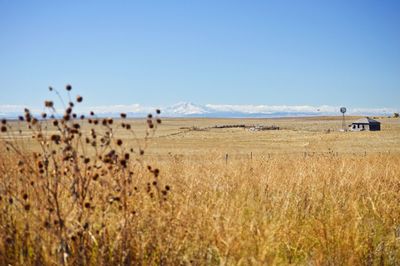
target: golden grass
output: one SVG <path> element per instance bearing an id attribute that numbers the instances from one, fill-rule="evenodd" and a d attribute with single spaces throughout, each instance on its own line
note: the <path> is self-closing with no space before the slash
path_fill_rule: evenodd
<path id="1" fill-rule="evenodd" d="M 162 170 L 159 178 L 172 187 L 172 194 L 161 207 L 141 191 L 130 197 L 129 204 L 136 212 L 130 216 L 129 230 L 132 237 L 129 244 L 132 263 L 159 264 L 261 264 L 290 264 L 353 265 L 382 263 L 394 264 L 400 260 L 400 206 L 399 202 L 400 184 L 400 155 L 339 156 L 293 157 L 275 155 L 269 158 L 230 160 L 227 164 L 216 155 L 212 155 L 196 162 L 176 156 L 157 165 Z M 3 241 L 0 263 L 27 264 L 37 261 L 47 264 L 57 264 L 57 250 L 59 243 L 44 225 L 46 219 L 43 198 L 36 194 L 25 184 L 9 159 L 2 158 L 2 183 L 9 181 L 12 189 L 6 197 L 2 192 L 1 234 Z M 121 224 L 125 222 L 122 213 L 113 205 L 108 206 L 102 197 L 115 191 L 101 191 L 100 187 L 96 187 L 91 203 L 95 209 L 85 215 L 90 227 L 85 231 L 77 221 L 78 212 L 69 213 L 66 222 L 71 250 L 70 263 L 75 264 L 80 251 L 74 249 L 73 235 L 83 234 L 84 264 L 100 264 L 117 263 L 125 255 L 117 253 L 121 250 Z M 133 185 L 145 189 L 143 185 L 152 179 L 143 171 L 138 171 Z M 22 211 L 24 201 L 18 193 L 26 190 L 30 195 L 31 211 Z M 7 197 L 15 198 L 14 204 L 10 206 Z M 69 201 L 64 194 L 62 202 Z"/>

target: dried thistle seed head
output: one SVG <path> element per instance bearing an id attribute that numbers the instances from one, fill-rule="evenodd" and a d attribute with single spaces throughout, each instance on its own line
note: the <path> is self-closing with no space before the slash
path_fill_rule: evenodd
<path id="1" fill-rule="evenodd" d="M 161 124 L 162 120 L 161 122 L 161 119 L 157 118 L 159 119 L 156 120 L 158 124 Z"/>
<path id="2" fill-rule="evenodd" d="M 140 155 L 144 155 L 144 150 L 140 149 L 139 153 Z"/>
<path id="3" fill-rule="evenodd" d="M 153 116 L 151 113 L 147 115 L 147 116 L 150 120 Z"/>
<path id="4" fill-rule="evenodd" d="M 95 115 L 93 111 L 90 111 L 90 115 L 93 116 Z"/>
<path id="5" fill-rule="evenodd" d="M 74 103 L 73 102 L 69 102 L 69 105 L 71 108 L 74 107 Z"/>
<path id="6" fill-rule="evenodd" d="M 1 125 L 1 132 L 3 132 L 3 133 L 7 131 L 7 127 L 3 125 L 2 127 Z"/>
<path id="7" fill-rule="evenodd" d="M 117 140 L 117 145 L 120 146 L 123 144 L 122 140 L 120 139 Z"/>
<path id="8" fill-rule="evenodd" d="M 46 228 L 50 228 L 51 226 L 51 225 L 49 221 L 45 221 L 43 224 L 44 227 Z"/>
<path id="9" fill-rule="evenodd" d="M 53 91 L 53 88 L 50 86 L 48 87 L 49 91 Z"/>
<path id="10" fill-rule="evenodd" d="M 59 142 L 61 140 L 61 136 L 56 134 L 54 134 L 51 136 L 51 140 L 55 142 Z"/>
<path id="11" fill-rule="evenodd" d="M 26 114 L 25 119 L 29 124 L 32 120 L 32 116 L 31 118 L 30 114 Z"/>
<path id="12" fill-rule="evenodd" d="M 44 120 L 47 116 L 47 113 L 43 112 L 41 115 Z"/>
<path id="13" fill-rule="evenodd" d="M 78 95 L 76 98 L 76 100 L 79 104 L 80 103 L 83 101 L 83 97 Z"/>
<path id="14" fill-rule="evenodd" d="M 113 119 L 111 118 L 108 119 L 108 124 L 112 125 L 113 123 Z"/>
<path id="15" fill-rule="evenodd" d="M 156 109 L 156 113 L 159 114 L 161 114 L 161 110 L 160 109 Z"/>
<path id="16" fill-rule="evenodd" d="M 81 120 L 85 119 L 85 117 L 86 116 L 82 115 L 80 117 Z"/>
<path id="17" fill-rule="evenodd" d="M 92 178 L 95 182 L 99 177 L 99 174 L 97 173 L 96 172 Z"/>
<path id="18" fill-rule="evenodd" d="M 65 111 L 66 114 L 71 114 L 72 112 L 72 108 L 70 107 L 68 107 Z"/>
<path id="19" fill-rule="evenodd" d="M 18 117 L 19 121 L 23 121 L 24 119 L 24 117 L 22 116 L 20 116 Z"/>
<path id="20" fill-rule="evenodd" d="M 121 118 L 126 118 L 127 116 L 127 114 L 126 113 L 122 113 L 120 114 Z"/>
<path id="21" fill-rule="evenodd" d="M 26 200 L 28 199 L 28 194 L 26 193 L 23 194 L 23 199 Z"/>
<path id="22" fill-rule="evenodd" d="M 87 222 L 86 222 L 85 223 L 83 226 L 83 227 L 86 231 L 89 227 L 89 223 Z"/>
<path id="23" fill-rule="evenodd" d="M 171 189 L 169 185 L 166 185 L 165 188 L 168 192 L 170 189 Z"/>
<path id="24" fill-rule="evenodd" d="M 73 113 L 72 116 L 75 120 L 77 118 L 77 114 L 75 113 Z"/>
<path id="25" fill-rule="evenodd" d="M 131 125 L 130 124 L 126 124 L 126 129 L 129 130 L 131 129 Z"/>
<path id="26" fill-rule="evenodd" d="M 85 208 L 89 209 L 91 206 L 92 205 L 88 202 L 87 202 L 84 204 Z"/>
<path id="27" fill-rule="evenodd" d="M 70 115 L 66 114 L 63 116 L 63 120 L 65 121 L 69 121 L 70 119 Z"/>
<path id="28" fill-rule="evenodd" d="M 53 108 L 54 106 L 54 105 L 53 101 L 46 100 L 44 103 L 45 107 L 49 108 Z"/>
<path id="29" fill-rule="evenodd" d="M 66 90 L 69 91 L 73 90 L 72 89 L 72 86 L 69 84 L 66 85 Z"/>
<path id="30" fill-rule="evenodd" d="M 154 169 L 153 173 L 155 177 L 158 177 L 160 171 L 158 170 L 160 169 Z"/>
<path id="31" fill-rule="evenodd" d="M 25 204 L 24 207 L 25 211 L 29 211 L 30 209 L 30 204 Z"/>
<path id="32" fill-rule="evenodd" d="M 7 122 L 6 119 L 2 119 L 1 122 L 1 124 L 6 125 Z"/>
<path id="33" fill-rule="evenodd" d="M 54 126 L 58 126 L 58 120 L 54 120 L 53 123 Z"/>

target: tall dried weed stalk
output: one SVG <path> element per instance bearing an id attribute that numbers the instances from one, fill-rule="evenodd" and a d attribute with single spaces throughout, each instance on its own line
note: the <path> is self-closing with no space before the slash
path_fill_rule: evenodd
<path id="1" fill-rule="evenodd" d="M 122 123 L 115 124 L 112 118 L 99 118 L 92 111 L 87 119 L 84 115 L 77 115 L 74 111 L 75 106 L 83 101 L 83 96 L 76 96 L 75 100 L 71 99 L 71 86 L 67 84 L 66 89 L 69 102 L 65 104 L 59 92 L 50 86 L 49 90 L 57 94 L 65 111 L 59 115 L 53 101 L 48 100 L 44 101 L 44 112 L 37 118 L 26 108 L 18 123 L 2 120 L 1 131 L 4 138 L 1 149 L 0 182 L 0 265 L 41 265 L 45 264 L 86 265 L 100 262 L 102 265 L 129 264 L 147 259 L 156 247 L 150 242 L 147 250 L 141 248 L 145 243 L 141 241 L 135 229 L 138 217 L 151 220 L 152 215 L 168 211 L 168 195 L 171 187 L 159 180 L 159 170 L 146 164 L 142 158 L 149 140 L 161 121 L 158 115 L 148 115 L 145 140 L 138 140 L 126 114 L 121 113 Z M 130 132 L 129 138 L 137 140 L 133 147 L 117 136 L 120 130 Z M 37 152 L 30 152 L 26 138 L 33 138 L 39 148 Z"/>

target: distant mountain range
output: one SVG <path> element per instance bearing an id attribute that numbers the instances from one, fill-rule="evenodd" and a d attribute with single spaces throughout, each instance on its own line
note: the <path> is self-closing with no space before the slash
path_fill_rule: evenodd
<path id="1" fill-rule="evenodd" d="M 314 106 L 304 105 L 300 106 L 280 105 L 243 105 L 211 104 L 201 105 L 188 102 L 181 102 L 170 106 L 158 107 L 163 112 L 161 116 L 168 117 L 204 117 L 227 118 L 246 118 L 273 117 L 319 116 L 328 115 L 342 115 L 339 111 L 340 106 L 330 106 L 326 105 L 320 106 Z M 105 117 L 117 117 L 122 111 L 131 117 L 143 117 L 152 112 L 155 113 L 156 107 L 144 106 L 136 103 L 131 105 L 116 105 L 88 107 L 81 107 L 75 110 L 80 114 L 87 114 L 93 110 L 98 116 Z M 391 115 L 395 112 L 399 112 L 400 108 L 348 108 L 347 115 L 361 115 L 370 116 Z M 23 113 L 24 106 L 14 105 L 0 105 L 0 117 L 14 118 Z M 43 108 L 31 108 L 32 113 L 39 114 L 44 111 Z M 62 110 L 57 111 L 62 115 Z"/>

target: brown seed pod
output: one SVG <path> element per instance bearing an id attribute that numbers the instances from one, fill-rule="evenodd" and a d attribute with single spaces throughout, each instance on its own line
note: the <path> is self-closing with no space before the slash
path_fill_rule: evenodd
<path id="1" fill-rule="evenodd" d="M 53 101 L 49 101 L 47 99 L 44 103 L 45 107 L 49 108 L 53 108 L 54 106 L 54 105 Z"/>
<path id="2" fill-rule="evenodd" d="M 153 173 L 155 177 L 158 177 L 159 175 L 159 171 L 160 173 L 159 169 L 154 169 Z"/>

